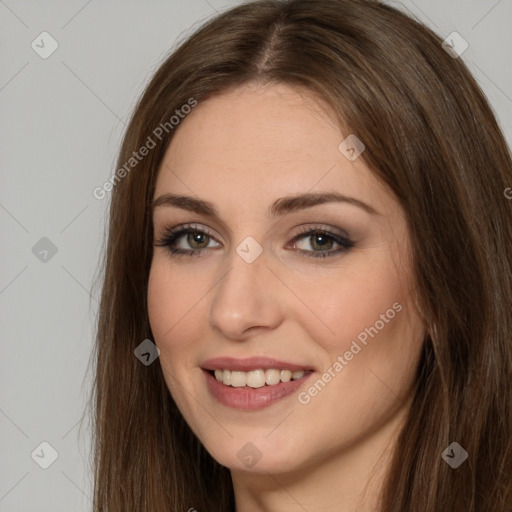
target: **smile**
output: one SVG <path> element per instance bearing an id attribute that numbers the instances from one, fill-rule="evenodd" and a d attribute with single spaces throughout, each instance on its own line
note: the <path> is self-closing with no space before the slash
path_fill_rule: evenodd
<path id="1" fill-rule="evenodd" d="M 301 379 L 309 370 L 293 371 L 286 369 L 281 370 L 272 368 L 270 369 L 258 369 L 247 372 L 243 371 L 233 371 L 225 369 L 216 369 L 213 373 L 217 381 L 222 383 L 227 386 L 236 387 L 241 387 L 260 388 L 266 386 L 274 386 L 280 383 L 284 383 Z"/>

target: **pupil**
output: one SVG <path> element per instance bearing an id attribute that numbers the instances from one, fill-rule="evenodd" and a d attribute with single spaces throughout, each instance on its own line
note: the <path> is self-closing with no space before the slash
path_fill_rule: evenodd
<path id="1" fill-rule="evenodd" d="M 200 245 L 204 244 L 205 240 L 205 235 L 201 233 L 193 233 L 188 235 L 191 237 L 193 244 L 190 245 L 198 244 L 196 245 Z"/>
<path id="2" fill-rule="evenodd" d="M 314 241 L 315 243 L 312 245 L 316 245 L 322 248 L 331 241 L 330 240 L 330 239 L 324 235 L 322 234 L 316 234 L 318 235 L 313 235 Z"/>

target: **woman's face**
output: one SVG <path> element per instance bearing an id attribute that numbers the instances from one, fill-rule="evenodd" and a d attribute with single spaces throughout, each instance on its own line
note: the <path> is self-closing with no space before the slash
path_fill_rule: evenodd
<path id="1" fill-rule="evenodd" d="M 307 468 L 345 454 L 359 446 L 372 451 L 398 423 L 406 411 L 423 339 L 424 330 L 413 307 L 408 234 L 403 213 L 392 195 L 379 183 L 357 153 L 361 148 L 352 139 L 339 146 L 347 136 L 314 97 L 284 85 L 248 85 L 209 99 L 198 105 L 180 124 L 167 151 L 157 179 L 153 214 L 155 247 L 149 279 L 149 318 L 167 386 L 187 423 L 216 460 L 233 470 L 280 473 Z M 176 235 L 183 226 L 191 231 Z"/>

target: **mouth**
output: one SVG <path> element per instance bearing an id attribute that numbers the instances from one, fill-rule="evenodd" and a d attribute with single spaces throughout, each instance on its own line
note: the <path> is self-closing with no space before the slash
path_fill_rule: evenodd
<path id="1" fill-rule="evenodd" d="M 304 370 L 294 371 L 287 369 L 268 368 L 268 369 L 259 368 L 251 371 L 240 371 L 225 369 L 206 370 L 211 376 L 215 378 L 218 382 L 231 387 L 240 388 L 245 387 L 254 389 L 271 386 L 275 386 L 281 383 L 300 380 L 314 370 Z"/>
<path id="2" fill-rule="evenodd" d="M 206 379 L 205 383 L 212 397 L 225 406 L 246 411 L 262 409 L 293 395 L 308 381 L 315 372 L 314 368 L 264 357 L 256 357 L 245 359 L 236 359 L 228 357 L 220 357 L 203 362 L 201 367 Z"/>

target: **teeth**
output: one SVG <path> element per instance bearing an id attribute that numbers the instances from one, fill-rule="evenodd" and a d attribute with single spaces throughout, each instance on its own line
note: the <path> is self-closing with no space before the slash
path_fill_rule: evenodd
<path id="1" fill-rule="evenodd" d="M 250 371 L 247 375 L 247 386 L 254 388 L 257 388 L 265 386 L 266 380 L 266 375 L 264 370 L 260 369 L 258 370 Z"/>
<path id="2" fill-rule="evenodd" d="M 270 369 L 265 372 L 266 376 L 265 381 L 267 385 L 274 385 L 279 383 L 280 381 L 280 371 L 276 369 Z"/>
<path id="3" fill-rule="evenodd" d="M 280 377 L 280 378 L 283 382 L 287 382 L 291 380 L 292 374 L 292 372 L 288 370 L 281 370 Z"/>
<path id="4" fill-rule="evenodd" d="M 247 372 L 239 371 L 234 371 L 217 369 L 214 373 L 216 380 L 232 387 L 242 387 L 247 386 L 253 388 L 259 388 L 265 386 L 275 385 L 281 382 L 288 382 L 291 380 L 297 380 L 305 376 L 306 371 L 296 371 L 272 369 L 265 370 L 259 369 Z"/>
<path id="5" fill-rule="evenodd" d="M 246 372 L 236 371 L 232 371 L 231 374 L 231 386 L 236 387 L 242 387 L 246 386 L 247 382 L 247 374 Z"/>

